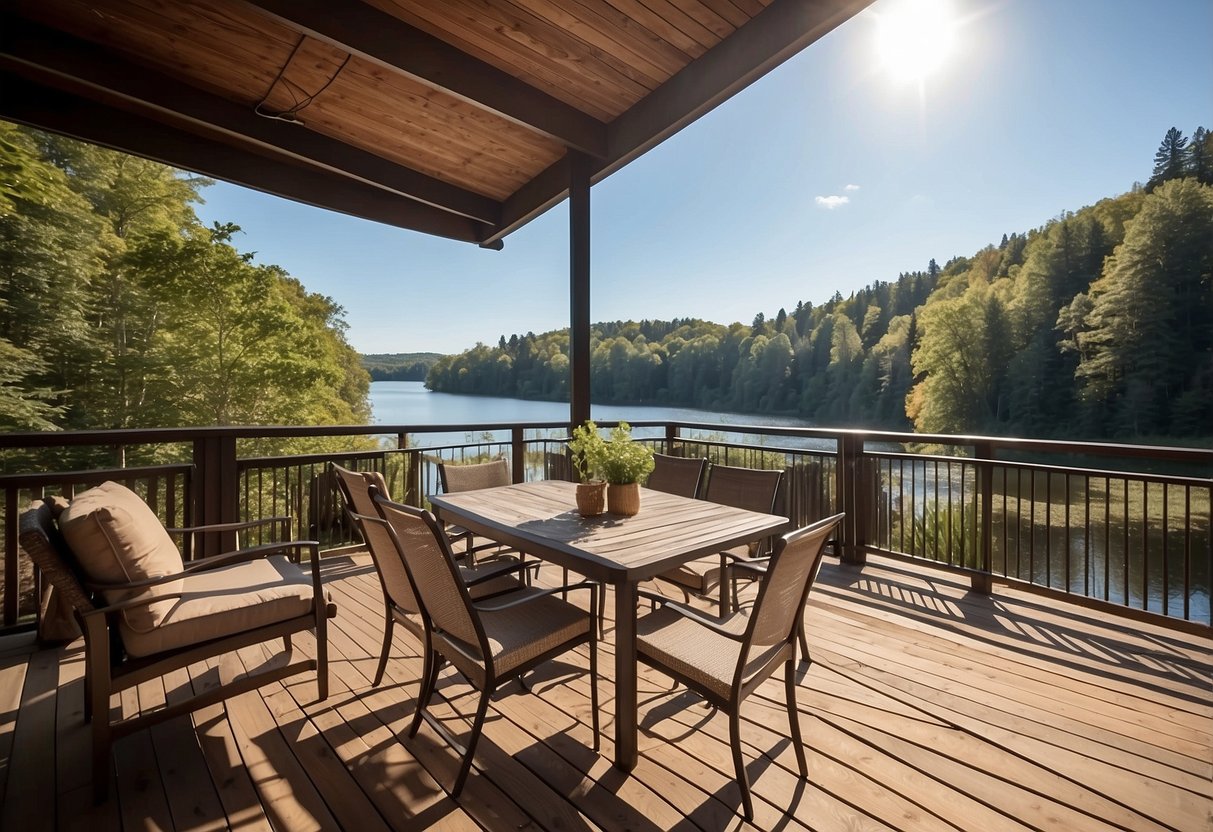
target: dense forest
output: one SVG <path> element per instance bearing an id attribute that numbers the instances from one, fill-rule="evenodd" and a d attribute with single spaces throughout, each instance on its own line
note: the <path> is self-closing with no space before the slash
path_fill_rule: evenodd
<path id="1" fill-rule="evenodd" d="M 424 352 L 418 353 L 367 354 L 361 357 L 362 365 L 368 372 L 372 381 L 425 381 L 430 370 L 442 356 L 438 353 Z"/>
<path id="2" fill-rule="evenodd" d="M 232 243 L 238 228 L 232 225 L 203 226 L 193 208 L 207 182 L 159 164 L 0 122 L 0 430 L 36 430 L 247 424 L 363 424 L 369 417 L 369 377 L 346 339 L 342 308 L 327 297 L 310 292 L 278 266 L 256 264 Z"/>
<path id="3" fill-rule="evenodd" d="M 1148 184 L 1059 217 L 1025 233 L 1013 233 L 975 253 L 870 285 L 844 298 L 840 293 L 821 305 L 801 301 L 769 318 L 760 312 L 750 324 L 723 325 L 697 320 L 620 322 L 595 325 L 592 340 L 592 398 L 596 402 L 663 404 L 759 413 L 795 413 L 817 424 L 956 433 L 973 432 L 1071 438 L 1208 438 L 1213 424 L 1213 136 L 1202 126 L 1189 139 L 1173 127 L 1162 140 Z M 568 331 L 502 336 L 495 348 L 483 344 L 437 362 L 426 383 L 437 391 L 558 400 L 567 399 Z"/>

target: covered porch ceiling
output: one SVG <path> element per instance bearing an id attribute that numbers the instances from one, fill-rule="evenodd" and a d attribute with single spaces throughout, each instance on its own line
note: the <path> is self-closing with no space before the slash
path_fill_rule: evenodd
<path id="1" fill-rule="evenodd" d="M 377 0 L 333 3 L 322 0 L 11 0 L 0 13 L 0 118 L 67 135 L 312 205 L 408 229 L 490 247 L 570 194 L 570 180 L 597 182 L 685 126 L 866 7 L 872 0 Z"/>

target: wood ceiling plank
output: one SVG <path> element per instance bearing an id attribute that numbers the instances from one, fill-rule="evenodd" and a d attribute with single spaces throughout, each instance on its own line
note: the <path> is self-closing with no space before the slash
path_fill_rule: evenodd
<path id="1" fill-rule="evenodd" d="M 669 30 L 668 24 L 660 31 L 655 31 L 615 8 L 605 0 L 566 0 L 560 3 L 549 0 L 510 0 L 515 6 L 528 10 L 538 18 L 542 18 L 630 66 L 645 70 L 654 88 L 688 63 L 693 56 L 681 50 L 664 36 Z"/>
<path id="2" fill-rule="evenodd" d="M 691 59 L 697 57 L 720 39 L 715 35 L 666 2 L 650 4 L 637 0 L 606 0 L 615 10 L 660 36 Z M 654 5 L 660 8 L 649 8 Z"/>
<path id="3" fill-rule="evenodd" d="M 698 2 L 676 2 L 676 0 L 627 0 L 630 14 L 632 5 L 640 6 L 666 20 L 672 26 L 684 32 L 706 48 L 710 48 L 733 32 L 736 27 Z"/>
<path id="4" fill-rule="evenodd" d="M 584 56 L 537 41 L 530 33 L 516 26 L 516 21 L 494 9 L 483 10 L 481 4 L 456 0 L 452 2 L 422 2 L 401 11 L 402 15 L 415 16 L 437 30 L 439 37 L 459 39 L 485 54 L 487 60 L 558 97 L 565 96 L 590 102 L 606 111 L 605 121 L 609 121 L 646 95 L 650 89 L 597 60 L 593 55 Z"/>
<path id="5" fill-rule="evenodd" d="M 163 121 L 169 116 L 174 124 L 193 124 L 193 128 L 234 140 L 259 152 L 285 156 L 416 198 L 424 202 L 493 224 L 499 219 L 500 210 L 495 200 L 483 198 L 418 171 L 413 165 L 396 166 L 378 154 L 369 153 L 295 126 L 257 117 L 247 106 L 193 87 L 184 82 L 131 63 L 120 54 L 49 28 L 8 16 L 0 17 L 0 65 L 40 82 L 70 90 L 82 88 L 110 97 L 119 106 Z"/>
<path id="6" fill-rule="evenodd" d="M 315 38 L 409 76 L 516 123 L 594 155 L 605 152 L 605 127 L 601 122 L 507 72 L 478 59 L 377 8 L 361 3 L 332 4 L 326 0 L 239 0 L 245 4 Z"/>
<path id="7" fill-rule="evenodd" d="M 372 115 L 397 110 L 429 128 L 450 129 L 454 140 L 477 145 L 491 144 L 493 152 L 524 158 L 534 155 L 545 158 L 564 151 L 562 144 L 397 73 L 389 72 L 373 63 L 354 57 L 330 89 L 336 89 L 359 106 L 373 108 Z M 329 76 L 321 69 L 319 75 L 311 80 L 314 84 Z M 316 103 L 324 103 L 324 95 Z"/>
<path id="8" fill-rule="evenodd" d="M 773 0 L 703 0 L 705 4 L 710 5 L 715 8 L 719 7 L 722 11 L 726 6 L 734 6 L 750 18 L 756 16 L 773 3 Z"/>
<path id="9" fill-rule="evenodd" d="M 656 6 L 670 5 L 677 8 L 682 13 L 714 34 L 718 40 L 726 38 L 751 20 L 750 17 L 726 0 L 722 4 L 728 10 L 717 11 L 710 2 L 700 2 L 700 0 L 644 0 L 645 4 Z"/>
<path id="10" fill-rule="evenodd" d="M 409 229 L 467 242 L 483 243 L 488 226 L 383 190 L 309 168 L 281 162 L 187 132 L 71 94 L 9 76 L 4 78 L 5 95 L 0 98 L 0 118 L 55 132 L 307 204 Z"/>

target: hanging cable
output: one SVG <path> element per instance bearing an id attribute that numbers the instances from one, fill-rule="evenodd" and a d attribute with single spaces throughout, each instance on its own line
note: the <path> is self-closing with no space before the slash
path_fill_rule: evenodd
<path id="1" fill-rule="evenodd" d="M 298 118 L 298 113 L 307 107 L 334 82 L 351 60 L 353 54 L 348 54 L 329 79 L 316 91 L 309 94 L 295 83 L 284 77 L 287 70 L 307 38 L 304 34 L 295 45 L 283 66 L 281 67 L 262 100 L 254 106 L 254 112 L 259 116 L 292 124 L 303 125 L 303 121 Z M 289 108 L 275 112 L 264 109 L 269 97 L 280 82 L 290 94 L 293 102 Z"/>

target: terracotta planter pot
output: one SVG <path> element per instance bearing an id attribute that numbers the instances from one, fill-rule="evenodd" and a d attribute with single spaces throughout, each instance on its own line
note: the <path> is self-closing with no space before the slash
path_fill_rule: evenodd
<path id="1" fill-rule="evenodd" d="M 576 491 L 577 510 L 583 516 L 590 517 L 604 514 L 607 483 L 599 481 L 588 483 L 578 483 Z"/>
<path id="2" fill-rule="evenodd" d="M 637 514 L 640 508 L 640 488 L 638 482 L 618 485 L 612 484 L 607 487 L 607 500 L 608 510 L 612 513 L 627 516 L 631 516 Z"/>

